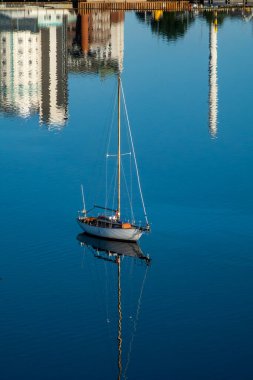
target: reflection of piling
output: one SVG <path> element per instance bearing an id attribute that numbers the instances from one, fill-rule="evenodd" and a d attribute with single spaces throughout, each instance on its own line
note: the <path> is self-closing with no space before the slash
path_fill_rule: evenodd
<path id="1" fill-rule="evenodd" d="M 124 22 L 124 16 L 125 18 L 124 14 L 126 14 L 122 11 L 119 11 L 115 12 L 111 12 L 111 22 L 114 23 Z"/>
<path id="2" fill-rule="evenodd" d="M 218 95 L 217 72 L 217 19 L 216 17 L 214 23 L 211 23 L 210 28 L 209 47 L 210 51 L 209 62 L 209 127 L 210 133 L 212 137 L 216 137 L 217 131 L 217 126 L 218 104 Z"/>
<path id="3" fill-rule="evenodd" d="M 75 60 L 78 56 L 86 66 L 90 70 L 96 69 L 104 73 L 111 70 L 122 71 L 123 65 L 124 39 L 124 11 L 102 11 L 98 10 L 95 12 L 84 12 L 78 16 L 76 27 L 76 36 L 75 41 L 76 45 L 73 50 L 73 56 Z M 77 53 L 77 45 L 79 48 L 79 53 Z"/>
<path id="4" fill-rule="evenodd" d="M 89 15 L 87 14 L 85 14 L 81 16 L 81 47 L 83 52 L 86 53 L 88 52 L 89 46 Z"/>

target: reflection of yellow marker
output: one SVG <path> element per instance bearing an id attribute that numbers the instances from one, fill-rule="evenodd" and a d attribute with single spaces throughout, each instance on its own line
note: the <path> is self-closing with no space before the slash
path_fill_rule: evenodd
<path id="1" fill-rule="evenodd" d="M 216 17 L 214 21 L 215 32 L 219 31 L 218 30 L 218 22 Z"/>
<path id="2" fill-rule="evenodd" d="M 215 32 L 217 32 L 218 28 L 218 27 L 217 12 L 214 12 L 215 19 L 214 20 Z"/>
<path id="3" fill-rule="evenodd" d="M 155 11 L 154 12 L 154 17 L 155 21 L 159 21 L 160 19 L 160 17 L 161 19 L 163 15 L 163 11 L 161 10 L 157 10 Z"/>

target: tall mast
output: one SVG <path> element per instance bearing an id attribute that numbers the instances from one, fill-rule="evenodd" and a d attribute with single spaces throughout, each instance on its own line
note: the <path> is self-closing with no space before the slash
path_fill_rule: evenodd
<path id="1" fill-rule="evenodd" d="M 120 217 L 120 205 L 121 187 L 120 183 L 121 171 L 121 134 L 120 115 L 120 74 L 118 74 L 118 204 L 117 208 L 118 212 L 118 217 Z"/>

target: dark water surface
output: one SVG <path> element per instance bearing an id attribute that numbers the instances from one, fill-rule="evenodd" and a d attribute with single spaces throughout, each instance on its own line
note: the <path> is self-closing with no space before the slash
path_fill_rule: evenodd
<path id="1" fill-rule="evenodd" d="M 252 103 L 253 93 L 252 63 L 253 22 L 249 13 L 190 14 L 101 12 L 80 16 L 68 11 L 38 10 L 29 11 L 0 12 L 0 171 L 1 175 L 0 198 L 1 221 L 0 260 L 0 335 L 1 379 L 171 379 L 176 380 L 195 379 L 252 379 L 253 304 L 252 247 L 253 181 L 252 177 L 253 157 Z M 80 231 L 75 219 L 77 210 L 81 208 L 80 183 L 84 184 L 87 208 L 100 193 L 97 182 L 107 125 L 110 121 L 117 71 L 121 70 L 149 218 L 152 224 L 152 233 L 142 238 L 140 244 L 143 252 L 152 258 L 151 265 L 132 257 L 121 258 L 122 357 L 119 357 L 118 322 L 118 264 L 96 258 L 97 252 L 84 246 L 77 238 Z"/>

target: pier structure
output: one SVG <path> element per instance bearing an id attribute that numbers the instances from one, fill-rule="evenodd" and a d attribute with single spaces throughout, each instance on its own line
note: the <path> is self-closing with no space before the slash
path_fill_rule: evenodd
<path id="1" fill-rule="evenodd" d="M 212 9 L 213 7 L 214 6 L 218 8 L 225 8 L 227 9 L 232 7 L 236 7 L 240 8 L 247 7 L 247 6 L 252 7 L 253 5 L 253 0 L 211 0 L 203 0 L 203 4 L 205 8 L 209 8 Z"/>
<path id="2" fill-rule="evenodd" d="M 158 10 L 167 11 L 186 11 L 190 9 L 190 5 L 189 1 L 181 0 L 183 1 L 137 1 L 139 2 L 133 1 L 114 1 L 116 2 L 108 1 L 77 1 L 78 11 L 80 14 L 84 14 L 93 10 L 101 10 L 122 11 L 126 11 L 130 10 L 139 11 L 153 11 Z"/>
<path id="3" fill-rule="evenodd" d="M 6 2 L 2 1 L 0 4 L 0 10 L 6 10 L 23 9 L 41 7 L 51 9 L 77 9 L 82 14 L 95 10 L 127 11 L 129 10 L 136 11 L 163 11 L 170 12 L 194 10 L 201 11 L 199 12 L 208 11 L 213 12 L 214 8 L 218 12 L 222 12 L 230 10 L 233 11 L 241 9 L 252 9 L 253 5 L 253 0 L 197 0 L 197 2 L 193 4 L 188 0 L 166 0 L 162 1 L 158 0 L 153 1 L 145 0 L 140 0 L 136 1 L 130 0 L 114 0 L 116 1 L 108 0 L 77 0 L 53 1 L 27 1 L 23 0 L 22 2 Z"/>

